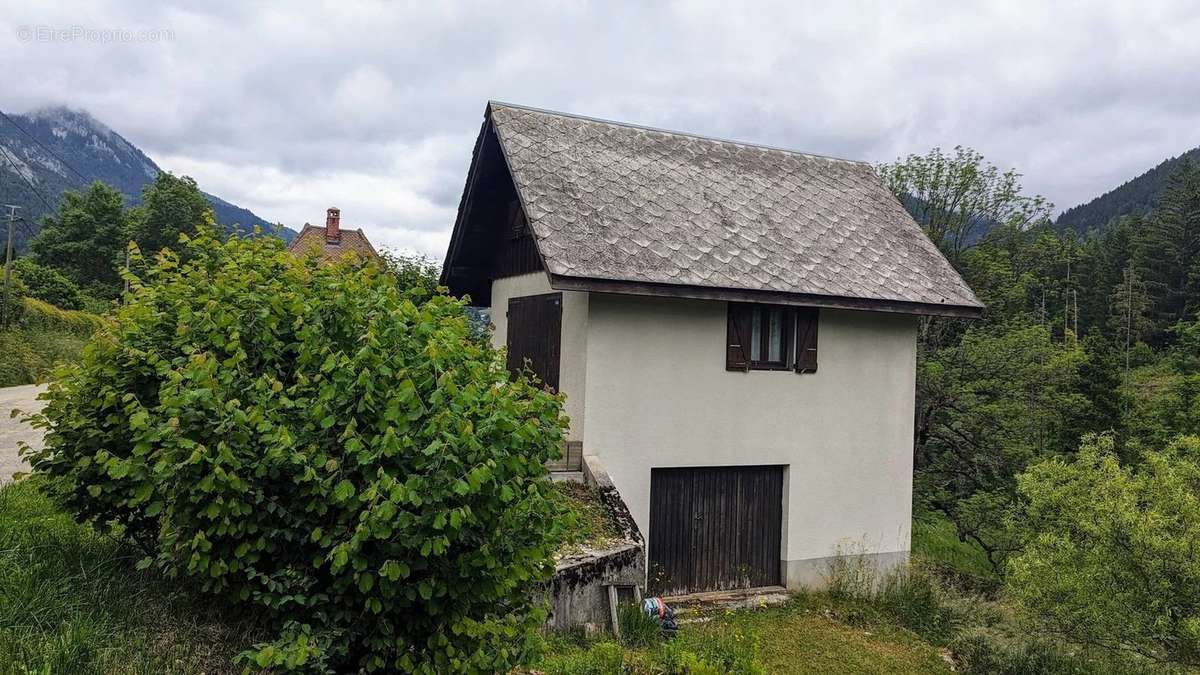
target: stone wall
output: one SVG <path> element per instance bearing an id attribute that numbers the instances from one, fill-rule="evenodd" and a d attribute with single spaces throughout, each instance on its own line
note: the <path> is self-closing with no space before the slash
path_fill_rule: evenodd
<path id="1" fill-rule="evenodd" d="M 615 545 L 599 550 L 591 550 L 559 560 L 554 576 L 548 585 L 551 613 L 549 626 L 560 630 L 589 623 L 607 627 L 611 621 L 607 585 L 612 585 L 645 587 L 646 561 L 644 540 L 623 500 L 597 458 L 589 455 L 583 462 L 584 481 L 599 488 L 603 503 L 610 511 L 623 534 L 623 540 Z"/>

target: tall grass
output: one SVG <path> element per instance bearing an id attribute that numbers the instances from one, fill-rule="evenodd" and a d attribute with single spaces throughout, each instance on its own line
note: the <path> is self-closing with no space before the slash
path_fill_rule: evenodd
<path id="1" fill-rule="evenodd" d="M 232 665 L 233 656 L 252 642 L 255 633 L 252 622 L 226 620 L 220 610 L 150 573 L 133 570 L 139 554 L 76 523 L 58 509 L 38 490 L 39 477 L 0 487 L 0 673 L 213 673 L 238 672 Z"/>

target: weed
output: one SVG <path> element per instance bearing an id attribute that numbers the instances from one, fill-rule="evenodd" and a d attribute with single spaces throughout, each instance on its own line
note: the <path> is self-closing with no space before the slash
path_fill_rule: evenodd
<path id="1" fill-rule="evenodd" d="M 618 617 L 620 628 L 620 642 L 625 646 L 638 648 L 649 646 L 658 642 L 662 639 L 661 626 L 657 618 L 646 614 L 641 607 L 635 604 L 625 604 L 618 608 Z"/>

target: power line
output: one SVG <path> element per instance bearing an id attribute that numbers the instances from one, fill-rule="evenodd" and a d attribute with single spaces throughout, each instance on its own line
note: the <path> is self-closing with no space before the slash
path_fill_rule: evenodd
<path id="1" fill-rule="evenodd" d="M 50 211 L 56 210 L 45 198 L 25 175 L 21 171 L 15 160 L 10 156 L 8 150 L 2 145 L 0 145 L 0 150 L 13 168 L 14 172 L 23 180 L 30 189 L 46 207 Z"/>
<path id="2" fill-rule="evenodd" d="M 89 182 L 87 178 L 70 164 L 17 123 L 3 111 L 0 111 L 0 117 L 2 117 L 19 130 L 45 151 L 56 159 L 81 179 L 85 183 Z"/>

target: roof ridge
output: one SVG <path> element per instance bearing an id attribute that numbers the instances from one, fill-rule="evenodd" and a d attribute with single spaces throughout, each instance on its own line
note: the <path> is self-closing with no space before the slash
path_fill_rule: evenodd
<path id="1" fill-rule="evenodd" d="M 543 114 L 558 116 L 658 133 L 750 148 L 774 151 L 811 158 L 827 160 L 865 166 L 873 168 L 872 164 L 865 160 L 856 160 L 770 145 L 663 128 L 620 121 L 517 104 L 492 99 L 488 101 L 489 111 L 492 106 L 505 107 Z"/>

